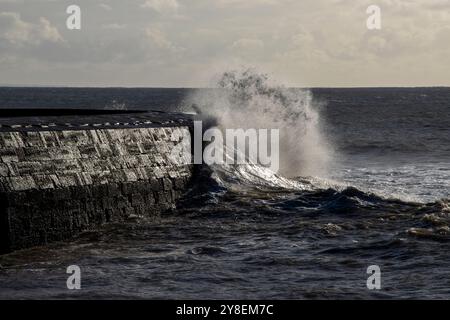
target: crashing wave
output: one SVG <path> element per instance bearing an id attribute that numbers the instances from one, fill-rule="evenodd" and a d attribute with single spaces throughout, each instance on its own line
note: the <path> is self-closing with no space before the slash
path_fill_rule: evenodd
<path id="1" fill-rule="evenodd" d="M 287 177 L 298 176 L 326 176 L 329 162 L 331 161 L 333 153 L 332 148 L 321 133 L 319 113 L 313 100 L 310 91 L 301 89 L 290 89 L 274 83 L 265 74 L 261 74 L 252 69 L 241 71 L 232 71 L 223 73 L 215 85 L 218 89 L 212 90 L 200 90 L 196 92 L 188 99 L 205 120 L 223 130 L 230 129 L 278 129 L 280 133 L 279 156 L 280 174 Z"/>

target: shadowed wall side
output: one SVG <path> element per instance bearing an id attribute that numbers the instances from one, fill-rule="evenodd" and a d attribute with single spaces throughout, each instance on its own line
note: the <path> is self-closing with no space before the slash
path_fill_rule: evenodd
<path id="1" fill-rule="evenodd" d="M 133 215 L 155 215 L 173 206 L 184 191 L 192 175 L 192 165 L 182 159 L 173 159 L 170 154 L 176 146 L 184 148 L 181 153 L 186 155 L 190 154 L 190 133 L 187 126 L 173 127 L 79 130 L 0 132 L 0 187 L 1 209 L 0 213 L 1 253 L 60 240 L 68 239 L 82 231 L 92 229 L 108 222 L 121 221 Z"/>

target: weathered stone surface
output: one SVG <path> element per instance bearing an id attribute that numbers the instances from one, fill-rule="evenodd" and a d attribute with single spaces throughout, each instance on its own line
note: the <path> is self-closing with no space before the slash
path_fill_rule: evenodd
<path id="1" fill-rule="evenodd" d="M 113 129 L 103 128 L 80 130 L 48 130 L 34 131 L 30 130 L 14 131 L 0 131 L 0 253 L 61 240 L 69 239 L 81 231 L 96 228 L 104 223 L 124 220 L 131 214 L 156 214 L 173 206 L 186 187 L 192 174 L 192 165 L 184 163 L 183 159 L 173 159 L 170 155 L 174 148 L 183 146 L 183 152 L 190 153 L 190 135 L 188 126 L 175 126 L 161 127 L 117 127 Z"/>

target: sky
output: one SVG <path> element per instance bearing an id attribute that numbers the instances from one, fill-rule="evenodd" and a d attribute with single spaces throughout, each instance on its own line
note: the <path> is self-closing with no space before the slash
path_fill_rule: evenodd
<path id="1" fill-rule="evenodd" d="M 171 87 L 210 87 L 215 76 L 226 71 L 252 67 L 288 86 L 311 87 L 420 86 L 450 86 L 450 0 L 176 0 L 0 0 L 0 85 L 80 86 Z M 69 30 L 66 25 L 68 6 L 74 4 L 81 8 L 81 30 Z M 381 30 L 369 30 L 366 24 L 369 14 L 365 12 L 370 5 L 377 5 L 381 10 Z"/>

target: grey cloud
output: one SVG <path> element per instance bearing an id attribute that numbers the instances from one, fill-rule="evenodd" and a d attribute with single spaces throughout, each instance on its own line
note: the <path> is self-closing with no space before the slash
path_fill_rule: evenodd
<path id="1" fill-rule="evenodd" d="M 0 82 L 4 82 L 3 77 L 25 83 L 31 79 L 40 79 L 44 82 L 80 83 L 88 78 L 100 85 L 115 84 L 119 78 L 129 84 L 170 86 L 185 85 L 208 85 L 205 74 L 211 73 L 219 66 L 239 64 L 261 67 L 265 71 L 284 79 L 291 85 L 339 86 L 344 85 L 397 85 L 406 81 L 415 81 L 417 85 L 440 84 L 449 72 L 450 41 L 450 12 L 441 9 L 450 8 L 449 0 L 377 0 L 382 10 L 382 30 L 370 31 L 365 27 L 367 6 L 374 3 L 370 0 L 351 1 L 306 0 L 104 0 L 98 2 L 77 0 L 82 10 L 82 31 L 70 31 L 65 28 L 65 7 L 73 2 L 66 0 L 0 1 Z M 10 66 L 26 65 L 29 73 L 25 74 Z M 427 70 L 428 78 L 416 77 L 422 70 Z M 411 63 L 415 65 L 413 74 Z"/>
<path id="2" fill-rule="evenodd" d="M 37 45 L 44 41 L 55 42 L 62 42 L 63 39 L 59 32 L 46 18 L 42 17 L 39 18 L 38 22 L 32 23 L 22 20 L 20 14 L 16 12 L 0 12 L 0 40 L 9 42 L 11 46 L 32 44 L 30 45 Z"/>

